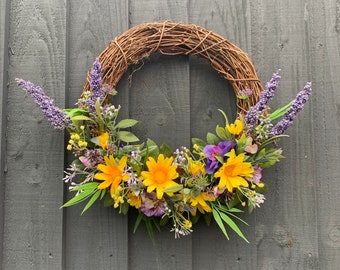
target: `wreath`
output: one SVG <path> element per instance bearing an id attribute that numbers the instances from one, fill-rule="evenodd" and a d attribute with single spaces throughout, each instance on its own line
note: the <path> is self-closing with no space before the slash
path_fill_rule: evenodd
<path id="1" fill-rule="evenodd" d="M 196 25 L 191 25 L 166 21 L 161 23 L 147 23 L 132 28 L 113 40 L 94 62 L 76 108 L 66 109 L 59 109 L 40 87 L 28 81 L 17 79 L 18 85 L 22 87 L 32 96 L 54 128 L 65 130 L 70 134 L 66 149 L 73 152 L 75 159 L 65 171 L 64 181 L 74 196 L 62 206 L 66 207 L 86 201 L 83 212 L 90 208 L 96 200 L 103 200 L 105 206 L 112 206 L 119 209 L 119 213 L 126 214 L 130 208 L 136 208 L 138 212 L 134 230 L 144 221 L 149 235 L 153 238 L 153 229 L 170 223 L 176 238 L 191 234 L 192 226 L 202 217 L 209 223 L 214 220 L 228 240 L 227 227 L 248 242 L 236 222 L 245 223 L 238 215 L 246 209 L 250 212 L 264 203 L 266 186 L 262 179 L 262 170 L 275 164 L 282 156 L 282 151 L 276 143 L 284 134 L 308 99 L 311 93 L 311 83 L 307 83 L 293 101 L 271 113 L 268 104 L 273 97 L 280 78 L 278 70 L 263 88 L 256 74 L 255 69 L 246 53 L 219 35 Z M 139 121 L 132 119 L 119 119 L 120 106 L 111 104 L 112 96 L 117 94 L 115 87 L 130 66 L 138 63 L 155 52 L 168 55 L 191 54 L 207 60 L 215 70 L 228 80 L 236 93 L 238 114 L 232 123 L 221 109 L 225 121 L 212 132 L 208 132 L 205 139 L 192 138 L 192 148 L 182 146 L 174 151 L 166 144 L 158 145 L 150 139 L 141 143 L 131 129 Z"/>

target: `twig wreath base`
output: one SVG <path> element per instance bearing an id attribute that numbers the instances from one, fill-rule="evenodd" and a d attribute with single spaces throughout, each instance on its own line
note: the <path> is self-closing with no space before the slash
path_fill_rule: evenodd
<path id="1" fill-rule="evenodd" d="M 252 94 L 248 100 L 240 99 L 237 100 L 237 106 L 243 114 L 249 109 L 249 105 L 254 105 L 258 100 L 261 92 L 263 88 L 258 78 L 253 64 L 246 53 L 232 43 L 215 33 L 206 29 L 193 24 L 175 23 L 168 21 L 157 23 L 148 23 L 139 25 L 128 30 L 120 36 L 115 38 L 103 52 L 97 57 L 102 67 L 102 75 L 103 83 L 115 88 L 117 84 L 130 66 L 138 63 L 143 59 L 148 57 L 152 54 L 158 52 L 165 55 L 195 55 L 210 62 L 213 68 L 231 83 L 236 95 L 239 95 L 239 90 L 252 89 Z M 84 92 L 90 90 L 90 74 L 87 75 L 88 81 L 84 88 Z"/>
<path id="2" fill-rule="evenodd" d="M 248 242 L 236 222 L 245 222 L 237 215 L 246 208 L 250 211 L 265 202 L 264 192 L 268 189 L 262 179 L 262 170 L 276 164 L 282 156 L 282 150 L 272 143 L 282 137 L 308 99 L 311 93 L 311 84 L 307 83 L 292 102 L 270 113 L 268 103 L 273 97 L 280 78 L 279 73 L 275 73 L 263 89 L 257 77 L 253 64 L 244 52 L 220 36 L 199 26 L 167 22 L 137 25 L 115 39 L 97 58 L 88 74 L 88 80 L 75 108 L 60 110 L 41 88 L 28 81 L 17 79 L 18 84 L 24 88 L 35 100 L 53 126 L 58 129 L 66 129 L 71 135 L 66 149 L 73 152 L 75 159 L 65 172 L 64 180 L 75 196 L 63 205 L 65 207 L 86 201 L 83 213 L 98 200 L 103 200 L 105 206 L 112 206 L 119 209 L 120 213 L 126 214 L 131 207 L 137 209 L 138 215 L 134 230 L 144 221 L 149 235 L 153 239 L 153 230 L 170 223 L 176 238 L 191 233 L 193 225 L 202 217 L 209 224 L 211 220 L 215 221 L 227 239 L 229 239 L 228 228 Z M 156 52 L 169 55 L 186 54 L 196 55 L 210 62 L 213 68 L 230 82 L 236 94 L 239 113 L 235 121 L 231 122 L 222 110 L 225 122 L 207 135 L 205 139 L 192 138 L 192 149 L 183 146 L 173 152 L 167 144 L 158 145 L 150 139 L 141 144 L 131 128 L 139 122 L 133 119 L 119 119 L 120 106 L 110 104 L 111 97 L 117 94 L 115 87 L 130 65 L 135 64 Z"/>

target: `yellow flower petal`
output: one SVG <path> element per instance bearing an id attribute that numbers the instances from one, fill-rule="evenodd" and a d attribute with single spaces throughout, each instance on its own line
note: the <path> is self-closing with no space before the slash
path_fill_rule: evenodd
<path id="1" fill-rule="evenodd" d="M 177 165 L 172 165 L 173 161 L 173 157 L 165 158 L 163 154 L 160 154 L 157 159 L 157 162 L 154 158 L 150 157 L 146 164 L 148 168 L 148 171 L 142 171 L 141 176 L 143 180 L 143 184 L 147 187 L 147 192 L 153 192 L 156 188 L 156 194 L 158 199 L 162 198 L 164 194 L 164 189 L 174 185 L 178 185 L 173 180 L 179 177 L 179 175 L 176 170 L 177 170 Z"/>
<path id="2" fill-rule="evenodd" d="M 219 189 L 227 188 L 230 193 L 233 189 L 242 186 L 248 187 L 249 183 L 243 177 L 252 177 L 254 170 L 250 162 L 243 162 L 245 155 L 244 153 L 240 154 L 237 157 L 233 148 L 230 153 L 230 157 L 228 158 L 227 162 L 223 164 L 221 168 L 214 174 L 214 178 L 220 178 L 218 186 Z"/>

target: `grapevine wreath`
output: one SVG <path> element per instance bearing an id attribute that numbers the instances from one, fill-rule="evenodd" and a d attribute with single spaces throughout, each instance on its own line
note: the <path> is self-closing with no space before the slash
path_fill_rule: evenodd
<path id="1" fill-rule="evenodd" d="M 136 208 L 138 212 L 135 229 L 143 220 L 151 237 L 153 237 L 153 229 L 169 223 L 176 238 L 191 233 L 193 225 L 202 217 L 209 223 L 213 219 L 228 239 L 227 227 L 231 229 L 247 242 L 236 222 L 245 222 L 237 215 L 248 207 L 249 213 L 264 202 L 266 186 L 262 179 L 262 170 L 275 164 L 282 156 L 282 150 L 274 144 L 286 131 L 311 94 L 311 83 L 307 83 L 292 102 L 270 113 L 268 103 L 273 97 L 280 78 L 279 72 L 274 73 L 271 79 L 263 88 L 256 74 L 254 66 L 248 56 L 240 49 L 219 35 L 196 25 L 167 22 L 142 24 L 132 28 L 113 40 L 109 45 L 97 58 L 88 74 L 86 83 L 76 108 L 62 110 L 54 105 L 53 100 L 46 96 L 42 88 L 22 79 L 17 79 L 17 83 L 33 97 L 55 129 L 66 129 L 70 135 L 67 147 L 74 155 L 75 159 L 67 169 L 63 179 L 74 196 L 62 206 L 66 207 L 85 201 L 84 212 L 97 200 L 103 200 L 105 206 L 112 206 L 119 209 L 119 213 L 126 214 L 129 208 Z M 205 139 L 192 138 L 192 148 L 183 146 L 173 151 L 165 144 L 158 146 L 151 138 L 141 143 L 130 129 L 138 122 L 133 119 L 120 119 L 119 114 L 120 106 L 111 104 L 112 96 L 117 94 L 115 87 L 129 67 L 157 52 L 166 55 L 195 55 L 208 61 L 215 70 L 228 80 L 235 92 L 237 99 L 238 116 L 231 123 L 224 112 L 220 110 L 225 120 L 221 125 L 217 125 L 215 130 L 208 133 Z"/>

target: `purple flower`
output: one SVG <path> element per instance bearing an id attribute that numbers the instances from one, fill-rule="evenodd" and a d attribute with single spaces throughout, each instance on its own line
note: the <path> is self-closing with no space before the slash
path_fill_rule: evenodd
<path id="1" fill-rule="evenodd" d="M 280 79 L 281 78 L 279 74 L 280 70 L 279 69 L 276 73 L 275 72 L 269 82 L 266 83 L 265 89 L 261 94 L 260 100 L 253 106 L 250 108 L 245 117 L 245 124 L 246 122 L 248 128 L 248 132 L 251 132 L 255 125 L 256 125 L 258 118 L 263 112 L 266 108 L 269 102 L 273 97 L 274 95 Z"/>
<path id="2" fill-rule="evenodd" d="M 299 112 L 303 109 L 304 105 L 307 101 L 308 100 L 312 90 L 310 81 L 305 86 L 303 90 L 299 92 L 295 99 L 293 101 L 289 109 L 285 115 L 284 115 L 282 120 L 277 123 L 271 130 L 269 133 L 269 137 L 270 137 L 283 134 L 292 124 L 298 113 Z"/>
<path id="3" fill-rule="evenodd" d="M 70 120 L 65 118 L 67 114 L 53 104 L 53 100 L 46 95 L 40 86 L 36 86 L 32 83 L 30 81 L 26 81 L 22 79 L 16 79 L 17 84 L 26 90 L 34 99 L 36 104 L 41 108 L 42 112 L 48 119 L 51 123 L 54 128 L 63 130 L 64 129 L 71 124 Z"/>
<path id="4" fill-rule="evenodd" d="M 165 212 L 167 205 L 166 201 L 164 199 L 158 200 L 156 196 L 156 193 L 146 193 L 144 199 L 143 197 L 142 203 L 140 209 L 145 215 L 149 217 L 152 216 L 162 216 Z"/>
<path id="5" fill-rule="evenodd" d="M 87 148 L 84 152 L 84 156 L 80 156 L 79 159 L 83 164 L 85 167 L 92 168 L 96 166 L 96 165 L 104 162 L 104 158 L 103 157 L 98 149 L 94 149 L 88 150 Z"/>
<path id="6" fill-rule="evenodd" d="M 91 96 L 89 100 L 88 101 L 89 111 L 90 113 L 95 114 L 95 104 L 98 98 L 99 98 L 101 103 L 104 100 L 105 96 L 105 91 L 101 88 L 102 84 L 102 70 L 100 62 L 96 59 L 92 66 L 92 68 L 90 74 L 90 82 Z"/>
<path id="7" fill-rule="evenodd" d="M 230 150 L 236 146 L 236 143 L 231 141 L 221 141 L 217 146 L 215 145 L 208 145 L 204 147 L 203 151 L 206 156 L 208 157 L 205 169 L 208 174 L 213 174 L 216 169 L 218 166 L 218 157 L 219 157 L 223 158 L 225 154 L 229 152 Z"/>
<path id="8" fill-rule="evenodd" d="M 262 168 L 257 165 L 256 165 L 252 168 L 254 168 L 253 178 L 252 181 L 256 183 L 259 183 L 262 178 Z"/>

